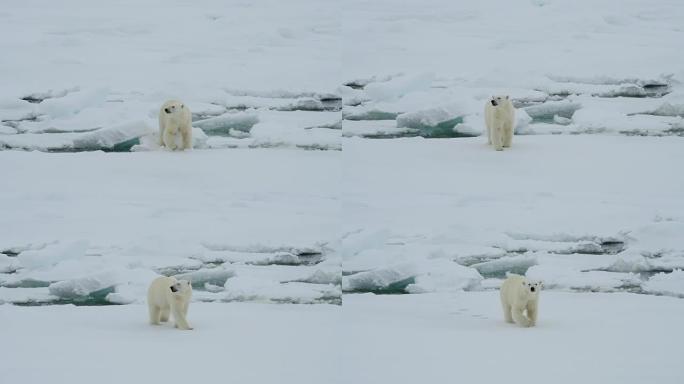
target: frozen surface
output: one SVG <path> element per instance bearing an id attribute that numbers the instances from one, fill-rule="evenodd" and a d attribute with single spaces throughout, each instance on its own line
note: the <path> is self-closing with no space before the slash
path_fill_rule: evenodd
<path id="1" fill-rule="evenodd" d="M 494 94 L 510 94 L 517 108 L 525 109 L 531 119 L 518 119 L 518 134 L 573 134 L 682 135 L 684 70 L 676 64 L 682 60 L 680 45 L 684 35 L 680 25 L 684 15 L 684 4 L 676 1 L 656 1 L 582 0 L 569 3 L 561 1 L 511 0 L 471 1 L 411 0 L 398 3 L 388 0 L 370 2 L 359 0 L 346 3 L 342 10 L 342 70 L 345 86 L 342 90 L 344 114 L 350 120 L 396 119 L 397 127 L 407 126 L 405 121 L 420 122 L 424 128 L 420 136 L 433 137 L 439 123 L 438 136 L 472 136 L 482 134 L 484 126 L 482 112 L 485 99 Z M 364 132 L 358 126 L 348 132 Z M 458 102 L 459 108 L 448 107 Z"/>
<path id="2" fill-rule="evenodd" d="M 468 292 L 464 293 L 443 294 L 375 296 L 370 294 L 346 295 L 344 301 L 342 339 L 354 341 L 342 344 L 342 381 L 365 383 L 411 383 L 420 382 L 441 383 L 466 378 L 484 382 L 533 383 L 576 383 L 580 382 L 625 383 L 657 382 L 674 384 L 682 381 L 679 350 L 684 338 L 681 328 L 681 320 L 684 315 L 684 301 L 669 297 L 658 297 L 623 293 L 607 294 L 541 292 L 538 325 L 533 328 L 522 328 L 504 322 L 497 292 Z"/>
<path id="3" fill-rule="evenodd" d="M 240 1 L 205 0 L 192 4 L 179 0 L 165 1 L 162 7 L 157 0 L 127 1 L 98 5 L 82 0 L 68 0 L 59 4 L 46 0 L 33 0 L 4 6 L 0 18 L 0 51 L 13 53 L 0 66 L 0 149 L 14 148 L 47 151 L 102 150 L 127 151 L 156 132 L 159 107 L 167 99 L 182 99 L 193 111 L 193 120 L 211 136 L 236 135 L 242 147 L 281 146 L 339 150 L 339 130 L 318 132 L 306 130 L 320 120 L 315 113 L 339 113 L 341 102 L 336 88 L 341 84 L 339 38 L 338 5 L 332 1 L 298 0 L 286 3 L 268 0 L 252 4 Z M 298 115 L 293 122 L 258 132 L 256 140 L 251 139 L 249 129 L 269 111 L 293 112 L 308 111 L 310 115 Z"/>
<path id="4" fill-rule="evenodd" d="M 349 291 L 412 293 L 436 291 L 490 289 L 496 287 L 508 271 L 544 280 L 550 289 L 568 291 L 629 291 L 681 296 L 681 280 L 670 272 L 684 267 L 684 243 L 681 236 L 684 230 L 684 180 L 676 175 L 676 165 L 682 162 L 684 143 L 680 137 L 659 138 L 591 135 L 571 136 L 517 136 L 510 151 L 496 152 L 486 145 L 484 138 L 433 140 L 414 138 L 383 140 L 351 138 L 344 140 L 343 243 L 343 289 Z M 428 275 L 432 279 L 450 268 L 459 268 L 486 279 L 476 284 L 464 283 L 458 278 L 470 275 L 454 270 L 438 283 L 424 283 Z M 650 278 L 661 271 L 667 275 Z M 422 282 L 423 290 L 415 286 Z"/>
<path id="5" fill-rule="evenodd" d="M 178 331 L 171 325 L 152 326 L 148 324 L 147 306 L 141 305 L 94 307 L 52 306 L 29 308 L 0 304 L 0 315 L 3 325 L 0 336 L 4 342 L 0 357 L 4 367 L 3 382 L 103 383 L 174 381 L 212 381 L 228 377 L 239 382 L 266 383 L 280 382 L 286 376 L 290 382 L 313 384 L 339 382 L 339 333 L 340 307 L 331 305 L 307 306 L 283 306 L 239 303 L 225 304 L 193 303 L 188 318 L 194 331 Z"/>
<path id="6" fill-rule="evenodd" d="M 99 304 L 143 302 L 148 283 L 158 274 L 188 276 L 197 291 L 210 291 L 211 295 L 197 295 L 198 300 L 219 301 L 247 300 L 315 303 L 340 301 L 340 279 L 323 277 L 339 275 L 341 262 L 335 250 L 339 237 L 339 197 L 340 155 L 335 151 L 306 151 L 279 149 L 222 149 L 174 153 L 163 151 L 127 153 L 82 152 L 78 153 L 56 153 L 0 151 L 4 182 L 12 188 L 0 188 L 1 224 L 0 251 L 0 300 L 21 303 L 41 303 L 50 298 L 64 302 Z M 231 292 L 223 287 L 238 287 L 240 292 Z M 236 283 L 226 285 L 226 281 L 234 278 Z"/>

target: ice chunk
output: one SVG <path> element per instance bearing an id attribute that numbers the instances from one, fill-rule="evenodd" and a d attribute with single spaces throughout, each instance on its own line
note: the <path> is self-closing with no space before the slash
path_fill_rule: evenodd
<path id="1" fill-rule="evenodd" d="M 351 292 L 357 291 L 362 292 L 378 292 L 395 293 L 404 292 L 407 286 L 415 282 L 416 270 L 413 265 L 403 264 L 401 265 L 387 266 L 342 277 L 342 291 Z"/>
<path id="2" fill-rule="evenodd" d="M 49 286 L 49 290 L 50 294 L 64 299 L 74 299 L 87 296 L 95 292 L 109 288 L 113 291 L 114 289 L 115 281 L 112 275 L 108 273 L 104 273 L 94 276 L 65 280 L 54 283 Z"/>
<path id="3" fill-rule="evenodd" d="M 637 252 L 627 251 L 619 254 L 616 260 L 606 268 L 606 270 L 616 272 L 645 272 L 653 270 L 654 267 L 649 260 Z"/>
<path id="4" fill-rule="evenodd" d="M 10 135 L 15 134 L 18 132 L 15 128 L 2 124 L 0 124 L 0 135 Z"/>
<path id="5" fill-rule="evenodd" d="M 458 124 L 463 122 L 464 108 L 460 103 L 450 103 L 426 109 L 410 112 L 400 114 L 396 119 L 397 128 L 410 128 L 417 129 L 421 132 L 421 136 L 430 137 L 450 137 L 457 136 L 454 127 Z"/>
<path id="6" fill-rule="evenodd" d="M 269 147 L 290 146 L 308 149 L 324 149 L 341 150 L 341 136 L 338 130 L 319 128 L 304 129 L 283 125 L 276 122 L 271 122 L 267 123 L 258 123 L 252 128 L 251 135 L 254 140 L 251 145 L 255 147 Z"/>
<path id="7" fill-rule="evenodd" d="M 299 280 L 301 282 L 305 282 L 315 284 L 327 284 L 340 285 L 342 278 L 341 274 L 339 270 L 331 270 L 333 271 L 317 269 L 315 272 L 304 278 Z"/>
<path id="8" fill-rule="evenodd" d="M 669 273 L 660 273 L 653 276 L 646 282 L 644 283 L 642 287 L 646 292 L 684 298 L 684 270 L 679 269 Z"/>
<path id="9" fill-rule="evenodd" d="M 449 260 L 443 259 L 434 259 L 429 262 L 429 270 L 416 276 L 414 283 L 407 286 L 406 291 L 410 293 L 423 293 L 441 291 L 451 291 L 472 290 L 479 289 L 483 277 L 475 269 L 463 266 Z"/>
<path id="10" fill-rule="evenodd" d="M 357 136 L 369 138 L 389 138 L 411 136 L 415 136 L 420 132 L 418 129 L 410 128 L 396 128 L 396 120 L 375 120 L 371 121 L 367 120 L 356 121 L 352 120 L 343 120 L 343 131 L 342 133 L 344 137 L 350 137 Z"/>
<path id="11" fill-rule="evenodd" d="M 54 244 L 41 249 L 24 251 L 19 254 L 17 258 L 21 267 L 29 269 L 49 268 L 65 260 L 82 258 L 85 254 L 90 242 L 83 240 L 71 242 Z"/>
<path id="12" fill-rule="evenodd" d="M 16 257 L 10 257 L 4 254 L 0 254 L 0 273 L 11 273 L 16 271 L 19 267 L 19 263 Z"/>
<path id="13" fill-rule="evenodd" d="M 189 280 L 194 288 L 201 288 L 205 286 L 205 284 L 210 284 L 220 286 L 224 286 L 227 280 L 235 275 L 234 271 L 226 269 L 222 267 L 217 267 L 215 268 L 206 268 L 181 274 L 174 276 L 178 279 L 182 279 Z"/>
<path id="14" fill-rule="evenodd" d="M 669 102 L 665 102 L 653 111 L 649 112 L 654 115 L 663 116 L 677 116 L 684 117 L 684 102 L 677 104 L 673 104 Z"/>
<path id="15" fill-rule="evenodd" d="M 61 97 L 48 98 L 36 106 L 38 113 L 48 115 L 52 118 L 61 118 L 77 114 L 87 108 L 103 104 L 106 100 L 110 93 L 107 87 L 97 88 L 78 91 L 67 93 Z"/>
<path id="16" fill-rule="evenodd" d="M 99 129 L 95 131 L 82 134 L 74 140 L 74 148 L 80 150 L 107 149 L 115 149 L 119 146 L 121 150 L 128 151 L 133 145 L 137 144 L 137 140 L 142 136 L 149 135 L 156 131 L 155 129 L 142 120 L 138 120 Z"/>
<path id="17" fill-rule="evenodd" d="M 355 292 L 398 293 L 421 293 L 442 290 L 453 290 L 474 289 L 478 287 L 483 277 L 474 269 L 463 266 L 446 259 L 428 259 L 419 264 L 397 264 L 392 266 L 382 267 L 342 277 L 342 286 L 344 291 Z"/>
<path id="18" fill-rule="evenodd" d="M 567 100 L 561 101 L 552 101 L 523 108 L 524 111 L 535 121 L 553 122 L 554 116 L 559 116 L 567 118 L 572 118 L 575 112 L 581 108 L 581 104 L 580 103 Z"/>
<path id="19" fill-rule="evenodd" d="M 395 77 L 388 81 L 371 83 L 365 86 L 364 90 L 369 97 L 377 101 L 389 100 L 399 98 L 408 93 L 429 89 L 435 76 L 431 73 L 422 73 L 424 74 L 399 76 Z"/>
<path id="20" fill-rule="evenodd" d="M 471 265 L 471 267 L 476 269 L 482 276 L 490 278 L 493 277 L 497 277 L 501 278 L 505 277 L 507 272 L 524 275 L 529 268 L 537 264 L 537 260 L 534 256 L 522 255 L 518 255 L 514 256 L 508 256 Z"/>
<path id="21" fill-rule="evenodd" d="M 57 300 L 58 298 L 50 293 L 47 287 L 33 288 L 14 288 L 0 287 L 0 305 L 4 302 L 19 304 L 33 304 L 46 303 Z"/>
<path id="22" fill-rule="evenodd" d="M 200 128 L 205 132 L 211 134 L 219 134 L 228 135 L 231 129 L 245 132 L 249 132 L 256 123 L 260 122 L 257 114 L 252 112 L 242 111 L 243 112 L 232 113 L 228 113 L 215 117 L 199 121 L 193 123 L 193 126 Z"/>
<path id="23" fill-rule="evenodd" d="M 12 148 L 28 150 L 53 151 L 65 151 L 73 149 L 73 141 L 81 135 L 78 133 L 61 133 L 43 134 L 21 133 L 12 135 L 0 135 L 0 147 Z"/>
<path id="24" fill-rule="evenodd" d="M 636 275 L 631 273 L 623 273 L 600 271 L 587 271 L 585 272 L 570 268 L 550 265 L 537 265 L 529 268 L 526 275 L 529 278 L 543 281 L 546 287 L 550 288 L 567 289 L 586 291 L 606 291 L 608 292 L 617 290 L 640 287 L 641 282 L 640 278 Z"/>
<path id="25" fill-rule="evenodd" d="M 226 294 L 225 299 L 229 301 L 263 300 L 279 302 L 298 303 L 310 303 L 338 298 L 342 295 L 338 286 L 333 285 L 313 284 L 298 282 L 294 282 L 280 283 L 276 281 L 250 276 L 238 276 L 228 280 L 225 285 Z"/>
<path id="26" fill-rule="evenodd" d="M 14 98 L 0 98 L 0 121 L 16 121 L 34 117 L 37 115 L 35 111 L 35 105 L 27 101 Z"/>

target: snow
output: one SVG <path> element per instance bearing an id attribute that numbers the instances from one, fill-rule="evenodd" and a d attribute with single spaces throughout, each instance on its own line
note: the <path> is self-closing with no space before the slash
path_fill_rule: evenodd
<path id="1" fill-rule="evenodd" d="M 342 382 L 384 383 L 449 382 L 463 378 L 474 378 L 480 382 L 539 383 L 573 383 L 590 382 L 613 383 L 641 383 L 645 382 L 676 383 L 681 381 L 679 350 L 684 338 L 681 328 L 684 307 L 680 299 L 621 293 L 568 293 L 543 291 L 540 296 L 538 325 L 532 328 L 523 328 L 504 322 L 497 292 L 475 292 L 415 295 L 386 295 L 358 294 L 345 296 L 342 317 L 341 340 L 354 340 L 342 344 L 341 360 Z"/>
<path id="2" fill-rule="evenodd" d="M 128 1 L 97 5 L 83 0 L 30 0 L 6 6 L 0 12 L 0 52 L 9 53 L 0 63 L 0 229 L 0 307 L 5 381 L 112 382 L 154 380 L 228 380 L 244 382 L 381 383 L 471 381 L 543 382 L 678 383 L 684 272 L 684 182 L 677 167 L 684 162 L 684 74 L 681 51 L 684 3 L 677 1 L 608 0 L 372 1 L 181 1 Z M 189 279 L 193 283 L 192 333 L 146 325 L 145 293 L 150 280 L 160 275 Z M 497 291 L 508 271 L 545 281 L 539 326 L 524 330 L 502 322 Z M 193 151 L 173 152 L 159 148 L 157 133 L 159 106 L 167 99 L 180 99 L 193 111 Z M 497 153 L 485 144 L 483 106 L 491 95 L 510 95 L 517 110 L 513 148 Z M 540 369 L 533 378 L 520 370 L 532 366 Z M 154 355 L 162 344 L 168 353 Z M 78 369 L 63 370 L 78 360 Z"/>
<path id="3" fill-rule="evenodd" d="M 671 273 L 659 273 L 650 278 L 644 285 L 644 290 L 647 292 L 672 296 L 680 297 L 680 298 L 684 297 L 684 271 L 680 269 L 674 271 Z"/>
<path id="4" fill-rule="evenodd" d="M 684 7 L 680 2 L 668 1 L 651 2 L 606 0 L 599 3 L 589 0 L 567 3 L 557 1 L 497 0 L 483 2 L 405 1 L 400 4 L 387 0 L 373 2 L 352 1 L 343 8 L 343 77 L 348 89 L 343 89 L 343 115 L 350 120 L 396 119 L 397 127 L 408 126 L 396 115 L 418 113 L 421 119 L 440 122 L 459 117 L 465 125 L 451 128 L 451 137 L 481 135 L 484 131 L 482 111 L 485 100 L 493 94 L 509 94 L 521 114 L 524 109 L 532 120 L 519 119 L 517 132 L 527 134 L 589 133 L 643 135 L 681 135 L 684 71 L 672 63 L 680 62 L 681 20 L 684 15 Z M 439 108 L 455 101 L 461 105 L 457 113 L 446 114 Z M 423 131 L 420 136 L 435 137 L 432 131 Z"/>
<path id="5" fill-rule="evenodd" d="M 336 89 L 341 83 L 338 51 L 329 47 L 339 46 L 340 38 L 336 3 L 299 0 L 286 4 L 268 0 L 253 4 L 207 0 L 193 7 L 182 1 L 173 0 L 160 7 L 157 1 L 125 2 L 96 7 L 84 0 L 71 0 L 57 5 L 47 0 L 34 0 L 6 7 L 2 15 L 0 51 L 13 53 L 11 59 L 0 64 L 2 87 L 0 93 L 0 148 L 50 151 L 97 150 L 128 151 L 156 130 L 159 107 L 167 99 L 181 99 L 193 110 L 193 121 L 209 135 L 234 135 L 246 140 L 240 147 L 283 146 L 339 150 L 339 141 L 332 137 L 340 132 L 305 131 L 308 121 L 300 121 L 299 126 L 287 125 L 286 133 L 298 136 L 292 141 L 284 139 L 277 128 L 264 133 L 277 136 L 264 138 L 262 132 L 256 143 L 249 137 L 249 129 L 268 111 L 292 111 L 337 112 L 339 121 L 340 98 Z M 136 150 L 147 150 L 150 146 L 144 145 Z M 180 19 L 184 28 L 175 27 Z M 225 146 L 208 146 L 219 149 Z"/>
<path id="6" fill-rule="evenodd" d="M 516 136 L 513 148 L 502 153 L 490 150 L 482 137 L 438 140 L 415 138 L 380 140 L 354 138 L 344 139 L 343 205 L 345 209 L 343 247 L 343 290 L 374 292 L 389 288 L 396 293 L 418 293 L 407 288 L 418 275 L 440 273 L 450 266 L 466 268 L 485 276 L 481 285 L 459 287 L 466 290 L 480 290 L 498 286 L 497 280 L 511 271 L 542 279 L 553 290 L 608 291 L 641 291 L 650 274 L 684 268 L 684 245 L 680 236 L 684 220 L 684 179 L 673 176 L 674 165 L 682 161 L 682 143 L 679 137 L 654 138 L 598 135 L 548 136 Z M 441 292 L 459 288 L 458 284 L 436 286 L 426 290 Z"/>
<path id="7" fill-rule="evenodd" d="M 339 375 L 339 337 L 338 328 L 341 311 L 340 306 L 326 305 L 307 306 L 234 303 L 226 304 L 192 303 L 189 310 L 188 319 L 194 329 L 190 331 L 178 331 L 171 325 L 152 326 L 148 324 L 147 305 L 133 305 L 98 307 L 48 306 L 27 308 L 0 304 L 0 318 L 4 319 L 0 337 L 3 341 L 2 361 L 6 368 L 3 373 L 3 381 L 75 383 L 101 382 L 112 383 L 150 381 L 211 381 L 226 377 L 241 382 L 272 383 L 286 380 L 301 383 L 333 383 Z"/>
<path id="8" fill-rule="evenodd" d="M 287 292 L 291 302 L 340 302 L 339 280 L 305 282 L 312 275 L 340 273 L 340 260 L 333 248 L 339 237 L 339 152 L 274 149 L 238 149 L 234 150 L 197 150 L 179 153 L 156 151 L 125 153 L 84 152 L 74 153 L 0 151 L 4 182 L 13 187 L 0 189 L 1 218 L 0 249 L 3 287 L 48 286 L 51 296 L 63 300 L 127 303 L 142 303 L 148 283 L 159 274 L 189 276 L 199 291 L 209 282 L 218 294 L 208 298 L 212 301 L 229 300 L 222 288 L 228 278 L 255 276 L 267 282 L 270 290 L 243 286 L 241 298 L 248 298 L 252 293 L 262 301 L 282 299 L 277 290 L 294 281 L 304 286 Z M 28 289 L 20 297 L 2 295 L 3 300 L 13 302 L 42 301 L 46 294 L 38 289 L 32 298 Z"/>

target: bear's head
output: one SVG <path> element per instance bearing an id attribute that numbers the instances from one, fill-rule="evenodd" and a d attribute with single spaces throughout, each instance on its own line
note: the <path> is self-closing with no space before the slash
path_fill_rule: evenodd
<path id="1" fill-rule="evenodd" d="M 174 293 L 183 293 L 192 291 L 192 286 L 190 281 L 186 280 L 179 280 L 174 284 L 170 286 L 170 290 Z"/>
<path id="2" fill-rule="evenodd" d="M 502 104 L 506 101 L 510 100 L 509 96 L 507 95 L 494 95 L 496 96 L 492 96 L 490 100 L 491 105 L 495 107 Z"/>
<path id="3" fill-rule="evenodd" d="M 165 105 L 164 112 L 168 114 L 171 114 L 179 112 L 183 109 L 184 109 L 184 104 L 178 101 L 170 101 L 172 102 L 167 102 Z"/>
<path id="4" fill-rule="evenodd" d="M 535 297 L 539 294 L 543 287 L 543 283 L 540 281 L 535 281 L 523 280 L 522 283 L 523 284 L 525 293 L 530 296 Z"/>

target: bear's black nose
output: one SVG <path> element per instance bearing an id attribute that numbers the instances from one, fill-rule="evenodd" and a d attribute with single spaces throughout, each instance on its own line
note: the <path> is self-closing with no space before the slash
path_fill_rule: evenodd
<path id="1" fill-rule="evenodd" d="M 535 292 L 535 287 L 531 287 L 531 292 Z"/>
<path id="2" fill-rule="evenodd" d="M 497 106 L 497 102 L 495 100 L 491 100 L 491 104 L 494 106 Z"/>
<path id="3" fill-rule="evenodd" d="M 172 112 L 167 108 L 164 109 L 164 110 L 167 114 Z"/>

